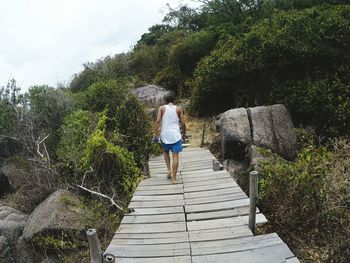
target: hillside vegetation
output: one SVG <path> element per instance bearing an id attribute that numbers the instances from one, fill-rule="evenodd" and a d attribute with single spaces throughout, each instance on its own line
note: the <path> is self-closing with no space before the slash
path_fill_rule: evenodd
<path id="1" fill-rule="evenodd" d="M 26 213 L 32 212 L 35 207 L 58 188 L 65 188 L 77 193 L 94 212 L 96 220 L 87 226 L 97 228 L 104 247 L 109 243 L 123 213 L 142 175 L 142 170 L 151 153 L 159 152 L 157 146 L 151 144 L 152 121 L 145 112 L 143 106 L 133 95 L 132 89 L 145 84 L 157 84 L 175 92 L 179 99 L 189 100 L 190 123 L 198 135 L 213 116 L 231 108 L 284 103 L 289 109 L 298 129 L 300 146 L 298 158 L 292 163 L 265 151 L 271 160 L 260 164 L 262 176 L 260 180 L 261 208 L 272 221 L 274 225 L 303 262 L 348 262 L 350 233 L 349 155 L 350 99 L 350 5 L 348 0 L 202 0 L 198 9 L 181 6 L 169 9 L 162 22 L 152 26 L 140 38 L 129 52 L 102 58 L 94 62 L 87 62 L 81 72 L 75 74 L 67 87 L 32 86 L 24 95 L 14 79 L 0 89 L 0 146 L 11 144 L 11 150 L 0 156 L 0 165 L 10 163 L 17 167 L 22 184 L 19 188 L 2 196 L 1 200 Z M 82 258 L 88 259 L 86 241 L 80 241 L 79 245 L 62 250 L 52 242 L 47 245 L 58 253 L 62 262 L 80 262 Z M 112 209 L 107 199 L 96 198 L 82 191 L 80 186 L 107 195 L 116 202 Z M 46 251 L 47 247 L 37 243 L 40 251 Z M 209 138 L 214 137 L 212 130 Z"/>

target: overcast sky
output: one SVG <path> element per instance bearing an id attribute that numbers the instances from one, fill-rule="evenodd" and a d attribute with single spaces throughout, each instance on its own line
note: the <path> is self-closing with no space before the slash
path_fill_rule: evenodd
<path id="1" fill-rule="evenodd" d="M 12 77 L 16 79 L 18 84 L 25 90 L 31 85 L 46 84 L 54 86 L 59 82 L 68 83 L 73 75 L 81 70 L 83 63 L 90 62 L 105 56 L 128 51 L 149 27 L 161 21 L 167 11 L 166 4 L 169 3 L 171 7 L 177 7 L 180 3 L 185 3 L 191 6 L 198 6 L 198 3 L 188 0 L 48 0 L 1 0 L 0 15 L 0 86 L 6 85 L 7 81 Z"/>

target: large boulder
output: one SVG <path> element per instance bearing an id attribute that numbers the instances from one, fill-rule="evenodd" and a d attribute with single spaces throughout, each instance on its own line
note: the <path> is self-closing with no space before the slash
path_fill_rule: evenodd
<path id="1" fill-rule="evenodd" d="M 2 174 L 4 182 L 6 182 L 6 179 L 12 189 L 16 189 L 20 188 L 23 183 L 24 180 L 27 180 L 28 176 L 24 170 L 25 169 L 19 169 L 16 165 L 12 163 L 8 163 L 3 165 L 0 170 L 0 177 Z"/>
<path id="2" fill-rule="evenodd" d="M 133 92 L 139 100 L 155 108 L 159 106 L 160 105 L 164 104 L 164 99 L 165 95 L 170 92 L 159 86 L 153 85 L 145 85 L 147 86 L 139 87 L 133 90 Z"/>
<path id="3" fill-rule="evenodd" d="M 84 230 L 89 221 L 93 216 L 90 210 L 88 210 L 76 196 L 69 191 L 60 189 L 52 194 L 37 207 L 35 209 L 30 216 L 28 221 L 24 229 L 23 236 L 26 240 L 31 240 L 37 236 L 44 236 L 50 233 L 60 233 L 61 231 L 74 232 L 80 232 Z"/>
<path id="4" fill-rule="evenodd" d="M 26 223 L 28 219 L 28 216 L 20 212 L 13 208 L 0 204 L 0 236 L 3 236 L 7 238 L 8 243 L 12 245 L 17 243 L 18 240 L 22 233 Z"/>
<path id="5" fill-rule="evenodd" d="M 239 108 L 227 111 L 221 115 L 220 124 L 221 143 L 223 159 L 231 159 L 244 160 L 247 147 L 252 141 L 250 125 L 246 108 Z"/>
<path id="6" fill-rule="evenodd" d="M 7 238 L 3 236 L 0 236 L 0 262 L 12 262 L 15 260 L 12 257 L 10 247 L 7 241 Z"/>
<path id="7" fill-rule="evenodd" d="M 21 236 L 26 223 L 28 219 L 27 215 L 23 214 L 15 209 L 4 205 L 0 203 L 0 262 L 23 263 L 35 263 L 39 260 L 31 245 L 25 242 Z"/>
<path id="8" fill-rule="evenodd" d="M 284 105 L 279 104 L 277 105 L 256 107 L 247 109 L 251 125 L 253 145 L 264 147 L 272 150 L 272 151 L 281 155 L 287 159 L 291 159 L 295 158 L 297 150 L 296 136 L 293 127 L 293 123 L 290 114 Z"/>

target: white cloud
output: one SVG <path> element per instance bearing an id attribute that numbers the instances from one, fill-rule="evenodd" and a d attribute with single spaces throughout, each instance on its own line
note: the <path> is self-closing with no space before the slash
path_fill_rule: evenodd
<path id="1" fill-rule="evenodd" d="M 105 56 L 128 51 L 131 47 L 150 26 L 160 22 L 166 11 L 167 2 L 173 7 L 179 5 L 179 0 L 50 0 L 1 0 L 0 21 L 0 31 L 2 36 L 0 42 L 0 86 L 5 85 L 10 77 L 14 77 L 25 91 L 30 85 L 41 84 L 47 84 L 55 86 L 57 82 L 68 82 L 74 73 L 78 73 L 82 68 L 82 64 Z M 180 2 L 192 5 L 199 5 L 187 0 Z"/>

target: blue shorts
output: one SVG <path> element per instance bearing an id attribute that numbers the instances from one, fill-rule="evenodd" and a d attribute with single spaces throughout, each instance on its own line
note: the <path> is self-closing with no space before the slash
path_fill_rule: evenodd
<path id="1" fill-rule="evenodd" d="M 182 146 L 182 140 L 179 140 L 179 141 L 173 144 L 168 144 L 162 143 L 162 146 L 165 152 L 169 152 L 170 151 L 174 153 L 177 153 L 182 152 L 183 147 Z"/>

